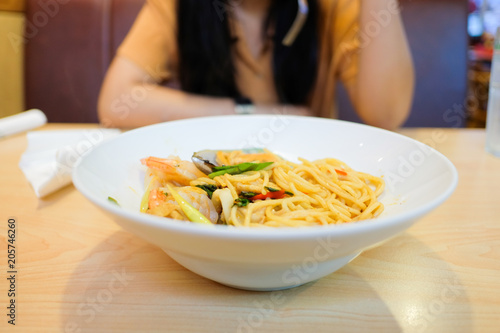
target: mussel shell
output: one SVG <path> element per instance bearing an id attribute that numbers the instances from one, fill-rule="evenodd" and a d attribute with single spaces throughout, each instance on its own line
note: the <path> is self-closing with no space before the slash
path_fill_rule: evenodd
<path id="1" fill-rule="evenodd" d="M 193 153 L 192 158 L 191 158 L 196 167 L 201 171 L 207 175 L 213 172 L 213 168 L 217 166 L 221 166 L 217 163 L 217 152 L 221 150 L 204 150 Z M 262 153 L 264 150 L 260 148 L 246 148 L 241 150 L 246 153 Z M 235 150 L 222 150 L 228 152 Z"/>
<path id="2" fill-rule="evenodd" d="M 218 166 L 216 159 L 217 151 L 215 150 L 202 150 L 204 151 L 195 152 L 192 156 L 192 160 L 196 167 L 201 171 L 206 174 L 208 174 L 212 173 L 213 169 L 213 167 Z"/>

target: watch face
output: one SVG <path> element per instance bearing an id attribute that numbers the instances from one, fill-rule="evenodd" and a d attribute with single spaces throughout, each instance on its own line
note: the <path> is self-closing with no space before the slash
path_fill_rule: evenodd
<path id="1" fill-rule="evenodd" d="M 255 110 L 255 106 L 252 104 L 236 104 L 234 110 L 236 114 L 253 114 Z"/>

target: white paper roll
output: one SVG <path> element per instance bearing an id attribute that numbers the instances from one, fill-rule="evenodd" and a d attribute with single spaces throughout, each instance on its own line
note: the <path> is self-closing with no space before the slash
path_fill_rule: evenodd
<path id="1" fill-rule="evenodd" d="M 22 132 L 30 130 L 44 125 L 47 121 L 45 114 L 40 110 L 36 109 L 32 109 L 11 116 L 5 117 L 0 119 L 0 138 Z"/>

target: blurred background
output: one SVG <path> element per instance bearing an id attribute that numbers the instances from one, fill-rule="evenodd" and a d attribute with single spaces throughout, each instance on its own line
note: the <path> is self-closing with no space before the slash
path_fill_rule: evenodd
<path id="1" fill-rule="evenodd" d="M 40 108 L 46 113 L 50 122 L 97 122 L 96 103 L 101 81 L 116 49 L 127 32 L 144 0 L 0 0 L 0 117 L 11 115 L 30 108 Z M 488 87 L 495 31 L 500 25 L 500 0 L 400 0 L 401 12 L 407 31 L 416 67 L 417 81 L 415 100 L 410 118 L 405 126 L 434 127 L 485 127 L 488 96 Z M 341 119 L 359 121 L 353 113 L 341 87 L 339 87 L 339 114 Z"/>
<path id="2" fill-rule="evenodd" d="M 24 110 L 23 63 L 23 50 L 12 47 L 9 36 L 16 35 L 22 35 L 24 20 L 23 9 L 24 11 L 24 1 L 0 0 L 0 117 L 17 113 Z"/>
<path id="3" fill-rule="evenodd" d="M 469 127 L 485 127 L 490 75 L 493 53 L 494 41 L 497 30 L 500 26 L 500 0 L 469 0 L 468 33 L 470 40 L 469 45 L 470 45 L 468 57 L 469 59 L 469 96 L 477 95 L 477 103 L 471 107 L 469 121 Z"/>

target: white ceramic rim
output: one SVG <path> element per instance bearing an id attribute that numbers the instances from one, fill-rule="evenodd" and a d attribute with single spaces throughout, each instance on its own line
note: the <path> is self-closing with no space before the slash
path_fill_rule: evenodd
<path id="1" fill-rule="evenodd" d="M 357 222 L 334 225 L 297 228 L 256 228 L 234 227 L 221 225 L 207 226 L 160 217 L 138 212 L 127 211 L 106 200 L 95 200 L 90 191 L 86 189 L 85 184 L 78 178 L 78 170 L 83 160 L 112 141 L 124 136 L 135 135 L 143 131 L 149 131 L 152 127 L 165 126 L 166 123 L 158 123 L 128 131 L 104 142 L 80 158 L 75 164 L 72 174 L 73 183 L 77 190 L 89 200 L 102 209 L 122 218 L 145 224 L 151 227 L 164 229 L 182 233 L 220 238 L 226 238 L 246 240 L 292 240 L 305 239 L 313 237 L 327 236 L 333 233 L 337 236 L 348 235 L 380 229 L 384 229 L 408 221 L 415 220 L 442 204 L 454 191 L 458 183 L 458 173 L 454 165 L 441 153 L 435 149 L 426 145 L 426 147 L 439 157 L 445 163 L 452 175 L 452 181 L 448 188 L 433 201 L 395 216 L 379 217 L 375 219 L 369 219 Z M 324 121 L 341 122 L 345 126 L 366 126 L 372 130 L 384 132 L 389 135 L 418 144 L 422 143 L 398 133 L 362 124 L 341 120 L 320 118 Z M 204 121 L 209 118 L 259 117 L 266 118 L 276 117 L 273 115 L 238 115 L 236 116 L 219 116 L 203 117 L 170 121 L 169 124 L 179 124 L 186 122 Z M 290 118 L 307 118 L 318 119 L 313 117 L 283 116 Z"/>

